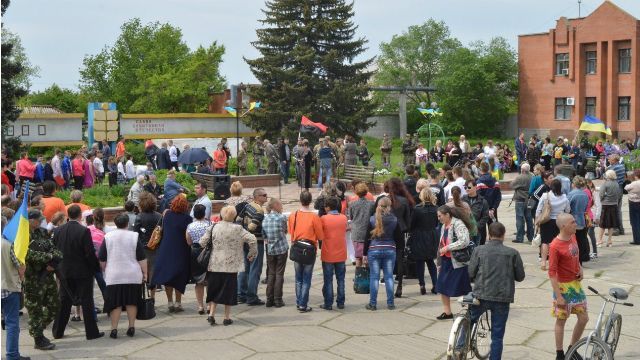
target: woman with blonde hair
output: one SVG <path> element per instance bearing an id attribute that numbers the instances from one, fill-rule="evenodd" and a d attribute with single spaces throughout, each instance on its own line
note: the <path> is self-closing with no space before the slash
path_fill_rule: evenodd
<path id="1" fill-rule="evenodd" d="M 393 269 L 396 262 L 396 244 L 404 240 L 399 224 L 398 219 L 394 214 L 392 210 L 392 202 L 389 197 L 385 196 L 379 199 L 377 205 L 374 215 L 370 217 L 369 228 L 364 246 L 364 255 L 363 260 L 365 264 L 369 264 L 370 272 L 370 299 L 365 308 L 373 311 L 377 310 L 377 298 L 380 276 L 380 270 L 382 269 L 384 276 L 387 299 L 387 308 L 391 310 L 395 309 L 394 300 L 394 290 Z"/>
<path id="2" fill-rule="evenodd" d="M 614 170 L 607 170 L 604 175 L 606 182 L 600 187 L 599 196 L 602 207 L 599 223 L 600 230 L 599 237 L 598 246 L 603 246 L 603 237 L 606 229 L 608 229 L 608 238 L 606 246 L 608 247 L 612 246 L 612 230 L 618 226 L 618 201 L 622 194 L 620 187 L 617 182 L 617 176 Z"/>
<path id="3" fill-rule="evenodd" d="M 436 294 L 435 288 L 437 280 L 437 269 L 434 261 L 437 257 L 438 245 L 438 238 L 436 230 L 438 224 L 436 198 L 428 185 L 420 190 L 419 197 L 420 203 L 413 209 L 410 222 L 411 236 L 407 245 L 410 250 L 411 256 L 416 263 L 416 270 L 420 288 L 421 295 L 425 295 L 427 292 L 425 285 L 424 271 L 426 263 L 432 283 L 430 293 Z"/>
<path id="4" fill-rule="evenodd" d="M 224 206 L 236 206 L 241 203 L 248 201 L 249 197 L 242 194 L 243 190 L 243 186 L 240 181 L 236 181 L 231 184 L 230 188 L 230 192 L 231 196 L 224 201 Z"/>
<path id="5" fill-rule="evenodd" d="M 209 305 L 209 315 L 207 320 L 211 326 L 216 325 L 215 314 L 218 303 L 224 305 L 224 316 L 223 325 L 227 326 L 233 323 L 230 317 L 231 306 L 237 305 L 237 273 L 245 270 L 244 261 L 244 245 L 249 247 L 247 258 L 251 263 L 257 255 L 257 242 L 255 236 L 237 224 L 233 223 L 237 213 L 234 206 L 224 206 L 220 213 L 222 221 L 210 227 L 200 239 L 200 245 L 204 250 L 210 243 L 213 249 L 207 269 L 207 296 L 206 301 Z"/>

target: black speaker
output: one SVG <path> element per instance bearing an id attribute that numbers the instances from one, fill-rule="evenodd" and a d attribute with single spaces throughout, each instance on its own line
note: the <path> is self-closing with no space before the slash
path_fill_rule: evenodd
<path id="1" fill-rule="evenodd" d="M 231 179 L 230 175 L 213 175 L 213 186 L 214 200 L 225 200 L 231 196 L 230 191 Z"/>

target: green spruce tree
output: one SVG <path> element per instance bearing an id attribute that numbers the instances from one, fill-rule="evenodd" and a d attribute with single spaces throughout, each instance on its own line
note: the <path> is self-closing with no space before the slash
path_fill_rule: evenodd
<path id="1" fill-rule="evenodd" d="M 308 1 L 286 0 L 266 1 L 265 18 L 260 22 L 266 26 L 257 30 L 258 40 L 253 43 L 262 56 L 252 60 L 245 59 L 260 83 L 259 87 L 251 89 L 251 97 L 263 102 L 263 109 L 251 114 L 248 120 L 250 126 L 271 136 L 283 134 L 290 136 L 298 132 L 301 116 L 305 115 L 314 121 L 323 123 L 329 127 L 332 134 L 338 136 L 349 134 L 356 135 L 370 127 L 366 120 L 372 109 L 368 96 L 368 82 L 372 74 L 368 68 L 374 59 L 356 61 L 357 57 L 363 53 L 367 39 L 354 37 L 357 28 L 351 20 L 354 14 L 353 3 L 347 3 L 343 0 L 312 0 Z"/>

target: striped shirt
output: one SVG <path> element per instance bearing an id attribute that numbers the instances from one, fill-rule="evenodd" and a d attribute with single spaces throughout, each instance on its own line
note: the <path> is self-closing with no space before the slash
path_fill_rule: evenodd
<path id="1" fill-rule="evenodd" d="M 624 165 L 620 163 L 618 163 L 608 167 L 607 170 L 613 170 L 616 174 L 616 178 L 617 182 L 621 187 L 624 183 L 624 178 L 626 170 Z"/>

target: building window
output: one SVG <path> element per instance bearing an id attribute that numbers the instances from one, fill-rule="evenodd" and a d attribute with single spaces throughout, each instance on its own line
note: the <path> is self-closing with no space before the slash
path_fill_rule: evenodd
<path id="1" fill-rule="evenodd" d="M 630 73 L 631 71 L 631 49 L 627 48 L 628 49 L 619 49 L 618 52 L 619 57 L 618 59 L 619 63 L 618 64 L 618 68 L 620 73 Z"/>
<path id="2" fill-rule="evenodd" d="M 618 100 L 618 120 L 630 120 L 631 106 L 630 102 L 632 98 L 628 97 L 619 97 Z"/>
<path id="3" fill-rule="evenodd" d="M 567 53 L 563 53 L 561 54 L 556 54 L 556 75 L 568 75 L 569 69 L 569 54 Z"/>
<path id="4" fill-rule="evenodd" d="M 29 125 L 22 125 L 21 131 L 21 135 L 24 136 L 29 136 Z"/>
<path id="5" fill-rule="evenodd" d="M 594 97 L 587 97 L 585 103 L 585 115 L 592 116 L 590 117 L 595 117 L 596 111 L 596 98 Z"/>
<path id="6" fill-rule="evenodd" d="M 7 127 L 7 136 L 14 136 L 14 127 L 15 126 L 11 125 Z"/>
<path id="7" fill-rule="evenodd" d="M 38 125 L 38 135 L 46 135 L 46 125 Z"/>
<path id="8" fill-rule="evenodd" d="M 555 116 L 556 120 L 569 120 L 571 116 L 571 106 L 567 105 L 567 98 L 556 98 L 555 101 Z"/>
<path id="9" fill-rule="evenodd" d="M 597 60 L 597 52 L 595 51 L 586 51 L 586 74 L 594 74 L 596 73 L 597 65 L 596 66 Z"/>

